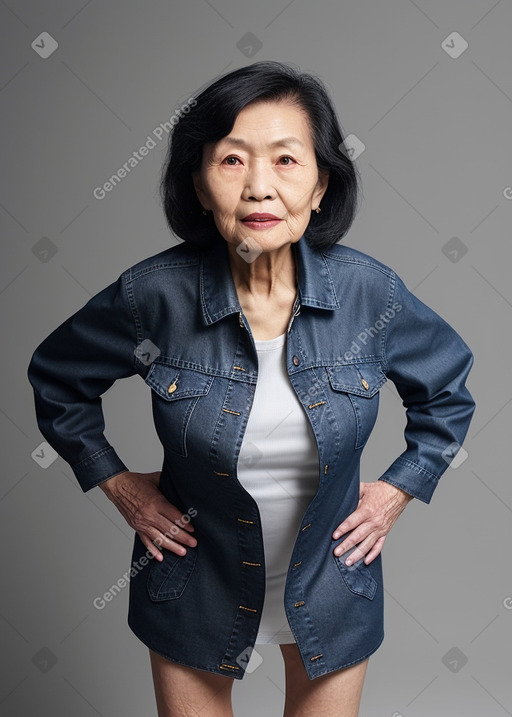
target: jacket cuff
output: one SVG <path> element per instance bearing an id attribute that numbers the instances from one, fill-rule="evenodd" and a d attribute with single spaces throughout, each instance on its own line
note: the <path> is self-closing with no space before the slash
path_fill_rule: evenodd
<path id="1" fill-rule="evenodd" d="M 389 483 L 401 489 L 425 503 L 430 503 L 433 493 L 439 482 L 439 478 L 417 464 L 403 458 L 398 458 L 379 479 Z"/>
<path id="2" fill-rule="evenodd" d="M 129 470 L 127 466 L 123 463 L 112 446 L 101 449 L 73 466 L 72 469 L 83 491 L 86 492 L 111 477 L 122 472 Z"/>

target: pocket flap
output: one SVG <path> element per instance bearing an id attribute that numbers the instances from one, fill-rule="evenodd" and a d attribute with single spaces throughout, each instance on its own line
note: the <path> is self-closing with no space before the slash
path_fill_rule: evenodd
<path id="1" fill-rule="evenodd" d="M 208 392 L 213 381 L 214 377 L 205 373 L 190 369 L 168 365 L 154 361 L 144 381 L 159 395 L 166 400 L 171 401 L 183 398 L 206 395 Z"/>
<path id="2" fill-rule="evenodd" d="M 387 377 L 383 372 L 379 363 L 362 363 L 360 364 L 347 364 L 335 366 L 326 366 L 326 370 L 328 375 L 331 386 L 334 390 L 346 392 L 367 398 L 372 398 L 386 381 Z"/>
<path id="3" fill-rule="evenodd" d="M 159 561 L 155 558 L 152 558 L 153 562 L 149 570 L 146 586 L 152 601 L 161 601 L 179 598 L 183 594 L 195 565 L 197 554 L 196 546 L 193 548 L 186 546 L 186 555 L 179 555 L 165 548 L 160 548 L 164 558 L 163 561 Z"/>
<path id="4" fill-rule="evenodd" d="M 354 593 L 365 597 L 371 600 L 374 598 L 377 588 L 377 582 L 371 573 L 370 569 L 364 562 L 364 556 L 349 567 L 345 564 L 345 560 L 350 553 L 354 551 L 355 547 L 353 547 L 340 556 L 333 555 L 333 556 L 347 587 Z"/>

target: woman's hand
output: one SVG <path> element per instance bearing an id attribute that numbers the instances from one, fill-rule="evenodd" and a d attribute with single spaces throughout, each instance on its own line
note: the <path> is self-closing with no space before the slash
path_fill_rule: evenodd
<path id="1" fill-rule="evenodd" d="M 355 549 L 345 561 L 348 566 L 366 556 L 364 563 L 369 564 L 381 551 L 387 534 L 399 516 L 413 496 L 389 483 L 382 480 L 373 482 L 360 484 L 360 497 L 357 509 L 342 522 L 333 533 L 332 538 L 336 539 L 350 531 L 354 531 L 334 549 L 334 553 L 337 557 L 356 545 Z"/>
<path id="2" fill-rule="evenodd" d="M 126 471 L 110 478 L 99 484 L 109 499 L 113 502 L 129 524 L 139 535 L 142 541 L 155 558 L 160 561 L 164 559 L 154 542 L 160 547 L 166 548 L 179 555 L 183 555 L 187 552 L 182 543 L 194 548 L 198 541 L 190 534 L 194 529 L 187 514 L 185 521 L 180 510 L 167 500 L 158 487 L 159 483 L 160 471 L 151 473 L 139 473 Z"/>

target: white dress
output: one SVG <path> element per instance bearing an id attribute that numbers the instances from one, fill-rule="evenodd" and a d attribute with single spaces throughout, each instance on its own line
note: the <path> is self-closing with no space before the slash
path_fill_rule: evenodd
<path id="1" fill-rule="evenodd" d="M 266 573 L 266 589 L 264 605 L 256 643 L 294 643 L 295 639 L 288 623 L 284 607 L 284 588 L 291 555 L 304 512 L 316 493 L 319 478 L 318 451 L 315 437 L 303 407 L 296 395 L 286 370 L 286 332 L 271 340 L 255 340 L 258 357 L 258 379 L 239 458 L 238 477 L 242 485 L 256 501 L 260 512 L 263 535 Z"/>

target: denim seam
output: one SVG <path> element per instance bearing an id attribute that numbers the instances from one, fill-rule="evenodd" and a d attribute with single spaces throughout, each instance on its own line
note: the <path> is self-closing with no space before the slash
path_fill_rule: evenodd
<path id="1" fill-rule="evenodd" d="M 436 481 L 439 480 L 439 477 L 420 465 L 413 462 L 408 459 L 402 457 L 398 457 L 395 462 L 403 464 L 412 469 L 418 473 L 425 474 L 435 479 Z"/>
<path id="2" fill-rule="evenodd" d="M 101 458 L 105 453 L 115 452 L 113 446 L 108 446 L 100 449 L 72 466 L 73 470 L 77 470 L 90 464 Z"/>
<path id="3" fill-rule="evenodd" d="M 185 268 L 197 266 L 199 265 L 199 258 L 187 260 L 166 263 L 162 263 L 142 268 L 132 273 L 132 280 L 136 280 L 152 272 L 157 271 L 178 268 Z M 130 272 L 133 268 L 131 266 Z"/>
<path id="4" fill-rule="evenodd" d="M 386 324 L 382 333 L 382 354 L 385 366 L 385 373 L 387 374 L 389 371 L 389 363 L 388 363 L 386 347 L 387 343 L 387 332 L 388 326 L 390 322 L 386 323 Z M 395 299 L 396 291 L 397 277 L 394 271 L 390 277 L 390 282 L 388 302 L 388 310 L 392 305 L 392 303 Z"/>
<path id="5" fill-rule="evenodd" d="M 138 310 L 134 292 L 133 281 L 130 268 L 124 273 L 125 287 L 135 327 L 137 344 L 141 342 L 143 334 L 140 314 Z"/>
<path id="6" fill-rule="evenodd" d="M 392 269 L 359 259 L 354 259 L 346 257 L 342 257 L 331 254 L 327 252 L 323 252 L 323 256 L 338 262 L 351 264 L 370 268 L 380 272 L 384 274 L 389 277 L 392 277 L 393 273 L 394 273 Z"/>
<path id="7" fill-rule="evenodd" d="M 386 367 L 385 372 L 387 373 L 389 369 L 389 365 L 387 359 L 386 349 L 387 333 L 388 326 L 390 322 L 387 322 L 382 332 L 381 341 L 381 348 L 385 366 Z M 387 310 L 392 309 L 392 303 L 395 297 L 396 283 L 396 276 L 394 272 L 390 277 Z"/>
<path id="8" fill-rule="evenodd" d="M 347 667 L 351 666 L 360 662 L 364 660 L 375 652 L 382 643 L 384 639 L 384 633 L 382 630 L 381 636 L 375 646 L 362 656 L 352 661 L 343 664 L 338 667 L 333 668 L 322 673 L 320 676 L 324 674 L 328 674 Z"/>

